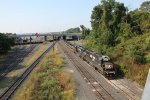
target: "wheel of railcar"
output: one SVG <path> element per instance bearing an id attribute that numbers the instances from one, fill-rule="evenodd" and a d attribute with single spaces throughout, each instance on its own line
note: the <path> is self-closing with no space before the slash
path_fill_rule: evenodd
<path id="1" fill-rule="evenodd" d="M 95 69 L 96 70 L 98 70 L 96 66 Z"/>
<path id="2" fill-rule="evenodd" d="M 84 62 L 85 60 L 85 58 L 83 57 Z"/>

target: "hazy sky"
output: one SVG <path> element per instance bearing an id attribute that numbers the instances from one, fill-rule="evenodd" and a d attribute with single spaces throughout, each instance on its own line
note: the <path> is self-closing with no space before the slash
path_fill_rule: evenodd
<path id="1" fill-rule="evenodd" d="M 63 31 L 69 28 L 76 27 L 77 27 L 83 24 L 87 27 L 90 27 L 90 18 L 93 7 L 100 3 L 100 0 L 0 0 L 0 32 L 4 32 L 21 33 L 40 32 L 54 32 Z M 135 9 L 139 7 L 141 3 L 146 0 L 117 0 L 117 1 L 125 3 L 125 5 L 129 7 L 129 9 Z"/>

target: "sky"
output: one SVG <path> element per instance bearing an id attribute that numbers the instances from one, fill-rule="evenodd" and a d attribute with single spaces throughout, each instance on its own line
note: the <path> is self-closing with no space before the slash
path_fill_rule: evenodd
<path id="1" fill-rule="evenodd" d="M 83 25 L 89 28 L 91 28 L 90 19 L 93 7 L 100 3 L 101 0 L 0 0 L 0 32 L 4 32 L 4 33 L 8 32 L 13 33 L 22 33 L 51 32 L 57 32 L 64 31 L 70 28 L 77 27 L 81 25 Z M 116 0 L 123 3 L 131 10 L 135 9 L 140 7 L 141 3 L 146 0 Z"/>

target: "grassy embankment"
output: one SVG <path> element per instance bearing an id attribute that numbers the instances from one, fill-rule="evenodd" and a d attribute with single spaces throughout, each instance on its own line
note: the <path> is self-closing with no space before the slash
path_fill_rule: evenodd
<path id="1" fill-rule="evenodd" d="M 60 71 L 60 70 L 64 65 L 64 60 L 62 56 L 57 49 L 56 47 L 55 50 L 53 52 L 49 52 L 35 69 L 31 74 L 31 75 L 28 79 L 23 85 L 16 93 L 13 98 L 15 100 L 73 100 L 74 98 L 74 88 L 71 80 L 69 74 Z"/>
<path id="2" fill-rule="evenodd" d="M 114 62 L 117 66 L 119 70 L 118 73 L 119 74 L 126 77 L 126 78 L 133 79 L 131 80 L 135 81 L 141 85 L 144 86 L 146 81 L 148 70 L 150 67 L 150 33 L 145 33 L 147 34 L 139 35 L 128 40 L 124 42 L 119 44 L 113 48 L 109 51 L 110 55 L 114 61 Z"/>
<path id="3" fill-rule="evenodd" d="M 3 88 L 4 88 L 9 85 L 10 85 L 13 80 L 14 80 L 22 74 L 22 68 L 23 70 L 26 66 L 27 67 L 33 63 L 44 51 L 45 50 L 47 50 L 45 49 L 49 46 L 45 44 L 41 44 L 37 50 L 37 52 L 36 50 L 32 56 L 29 57 L 31 58 L 27 58 L 23 63 L 23 64 L 17 67 L 12 71 L 7 74 L 6 77 L 7 78 L 5 78 L 1 81 L 0 82 L 0 89 Z"/>

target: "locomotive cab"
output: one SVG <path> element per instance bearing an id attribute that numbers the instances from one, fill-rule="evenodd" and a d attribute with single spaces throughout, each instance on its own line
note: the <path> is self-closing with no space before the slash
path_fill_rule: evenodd
<path id="1" fill-rule="evenodd" d="M 100 62 L 103 69 L 103 72 L 104 76 L 113 77 L 115 76 L 116 72 L 116 70 L 113 64 L 112 62 L 111 64 L 111 61 L 109 57 L 105 55 L 103 55 L 99 57 L 99 62 Z"/>
<path id="2" fill-rule="evenodd" d="M 105 76 L 115 76 L 116 72 L 116 70 L 114 66 L 111 62 L 106 62 L 108 61 L 104 62 L 103 63 L 103 67 Z"/>

